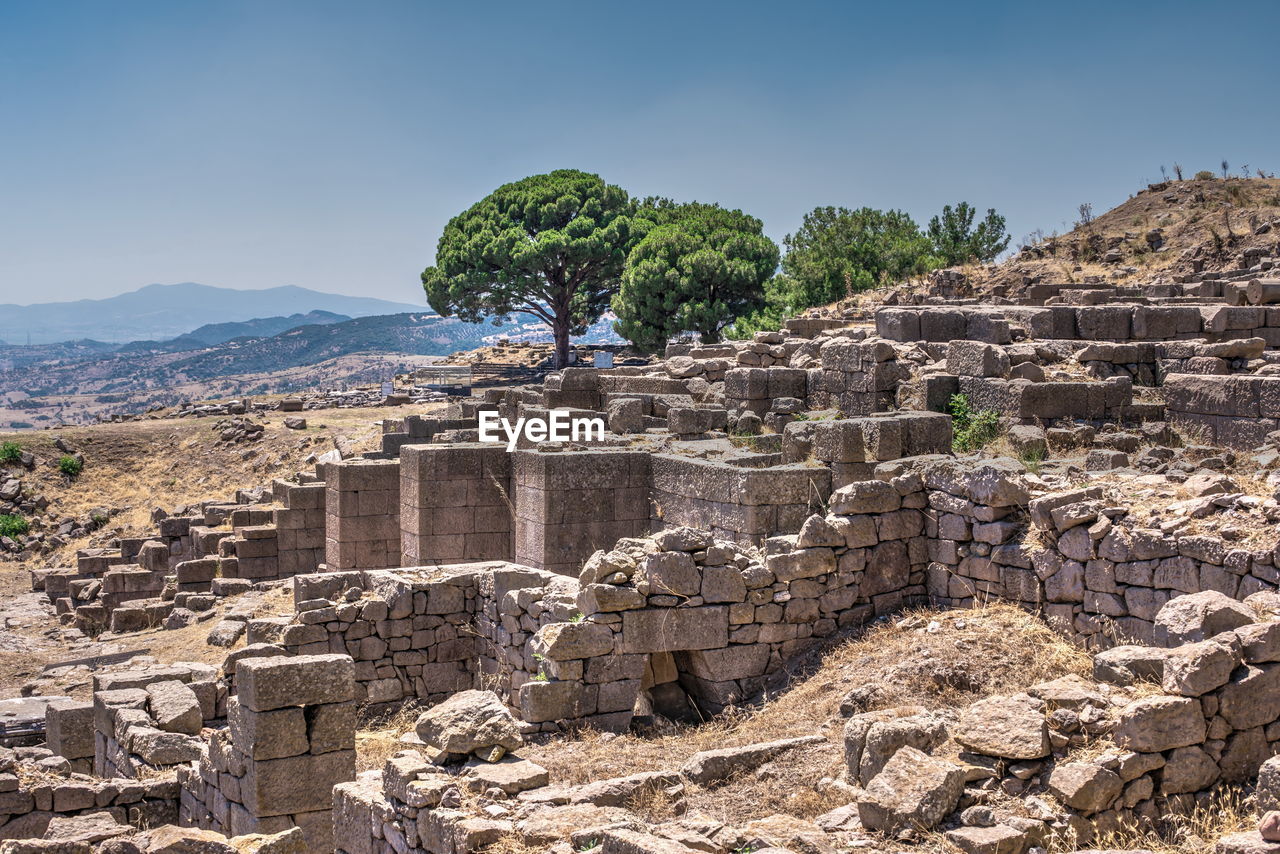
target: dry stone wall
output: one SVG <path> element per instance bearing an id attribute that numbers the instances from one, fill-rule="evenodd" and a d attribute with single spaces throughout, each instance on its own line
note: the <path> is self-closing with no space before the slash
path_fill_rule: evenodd
<path id="1" fill-rule="evenodd" d="M 276 640 L 292 654 L 343 653 L 353 657 L 357 698 L 370 704 L 393 703 L 412 696 L 433 703 L 480 683 L 509 695 L 538 671 L 526 648 L 529 638 L 543 623 L 570 620 L 576 608 L 574 579 L 514 564 L 492 562 L 381 571 L 332 573 L 297 578 L 295 590 L 299 610 L 293 623 L 284 627 L 265 621 L 250 624 L 250 640 Z"/>
<path id="2" fill-rule="evenodd" d="M 1084 306 L 1058 305 L 1041 307 L 1019 306 L 929 306 L 914 308 L 887 307 L 876 310 L 876 332 L 880 337 L 899 342 L 943 342 L 965 339 L 995 344 L 1010 344 L 1012 328 L 1020 328 L 1033 338 L 1118 342 L 1137 341 L 1166 341 L 1205 338 L 1212 342 L 1261 337 L 1269 347 L 1280 346 L 1280 307 L 1269 306 L 1113 304 Z"/>
<path id="3" fill-rule="evenodd" d="M 88 723 L 93 740 L 93 772 L 100 777 L 137 778 L 194 760 L 201 751 L 200 733 L 205 724 L 225 716 L 226 691 L 212 667 L 196 664 L 176 664 L 169 667 L 119 671 L 95 677 L 91 715 L 86 703 L 50 708 L 46 713 L 47 728 L 59 733 L 48 742 L 51 749 L 69 759 L 82 759 L 86 746 L 77 727 Z"/>
<path id="4" fill-rule="evenodd" d="M 400 462 L 385 460 L 355 460 L 327 465 L 325 470 L 326 492 L 325 508 L 326 566 L 334 570 L 390 567 L 400 564 L 401 543 L 400 524 Z"/>
<path id="5" fill-rule="evenodd" d="M 510 490 L 512 458 L 501 445 L 473 443 L 440 445 L 410 444 L 400 449 L 400 520 L 402 565 L 415 566 L 430 562 L 449 563 L 458 561 L 510 559 L 512 522 Z"/>
<path id="6" fill-rule="evenodd" d="M 1280 428 L 1280 376 L 1239 375 L 1233 376 L 1204 376 L 1178 374 L 1167 377 L 1163 388 L 1166 400 L 1166 411 L 1171 422 L 1208 443 L 1234 449 L 1252 449 L 1264 444 L 1268 434 Z"/>
<path id="7" fill-rule="evenodd" d="M 172 771 L 142 780 L 120 779 L 96 779 L 83 775 L 60 777 L 18 774 L 20 767 L 11 752 L 5 752 L 0 759 L 0 840 L 40 840 L 54 820 L 98 815 L 104 813 L 117 823 L 141 827 L 152 827 L 178 821 L 179 788 Z"/>
<path id="8" fill-rule="evenodd" d="M 1018 850 L 1055 841 L 1084 847 L 1124 828 L 1151 826 L 1166 818 L 1214 808 L 1214 786 L 1256 784 L 1262 810 L 1274 803 L 1280 748 L 1280 624 L 1275 621 L 1275 592 L 1256 594 L 1244 604 L 1210 591 L 1173 599 L 1158 616 L 1162 646 L 1122 646 L 1095 655 L 1092 679 L 1073 674 L 1030 687 L 1025 693 L 986 697 L 948 719 L 918 708 L 887 709 L 853 715 L 843 730 L 848 781 L 860 787 L 856 810 L 863 826 L 888 832 L 913 821 L 932 826 L 958 807 L 962 788 L 941 783 L 950 778 L 1022 799 L 1034 821 L 1026 815 L 975 821 L 969 810 L 961 813 L 961 826 L 945 833 L 961 850 L 996 850 L 974 847 L 984 840 Z M 1269 851 L 1255 830 L 1232 835 L 1219 844 L 1219 852 Z M 960 748 L 955 761 L 934 753 L 948 739 Z"/>
<path id="9" fill-rule="evenodd" d="M 354 667 L 348 655 L 288 656 L 245 657 L 235 664 L 236 695 L 227 704 L 227 727 L 216 731 L 200 755 L 177 771 L 181 789 L 180 822 L 234 836 L 256 833 L 276 833 L 297 826 L 305 833 L 308 850 L 332 850 L 333 786 L 355 778 L 355 737 L 356 715 Z"/>

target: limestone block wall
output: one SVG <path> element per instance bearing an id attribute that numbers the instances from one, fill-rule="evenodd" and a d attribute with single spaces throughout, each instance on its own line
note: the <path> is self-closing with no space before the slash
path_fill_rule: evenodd
<path id="1" fill-rule="evenodd" d="M 689 528 L 674 528 L 642 541 L 620 543 L 614 550 L 593 556 L 584 567 L 577 596 L 578 620 L 546 624 L 536 632 L 529 647 L 540 668 L 536 678 L 524 682 L 513 701 L 525 721 L 553 728 L 558 722 L 573 721 L 608 729 L 625 729 L 635 712 L 657 710 L 676 718 L 690 705 L 710 714 L 760 693 L 768 678 L 813 641 L 923 598 L 925 555 L 918 510 L 914 520 L 888 532 L 883 548 L 868 550 L 856 536 L 853 547 L 841 536 L 806 549 L 793 549 L 794 541 L 782 537 L 764 563 L 751 551 Z"/>
<path id="2" fill-rule="evenodd" d="M 152 684 L 146 688 L 125 688 L 95 692 L 93 705 L 95 734 L 94 772 L 97 777 L 134 778 L 146 777 L 192 761 L 200 755 L 202 743 L 198 736 L 202 723 L 199 704 L 194 692 L 181 682 L 171 681 Z"/>
<path id="3" fill-rule="evenodd" d="M 46 718 L 50 749 L 69 759 L 79 759 L 87 749 L 86 736 L 92 740 L 94 774 L 105 777 L 139 777 L 194 759 L 202 748 L 198 736 L 203 726 L 226 715 L 226 688 L 216 680 L 216 671 L 210 666 L 193 663 L 170 666 L 112 672 L 95 676 L 93 704 L 69 703 L 47 709 Z"/>
<path id="4" fill-rule="evenodd" d="M 851 482 L 872 479 L 877 464 L 905 457 L 951 453 L 953 435 L 951 417 L 941 413 L 906 410 L 854 418 L 822 419 L 791 422 L 783 430 L 782 459 L 786 464 L 816 460 L 831 469 L 832 488 L 836 489 Z"/>
<path id="5" fill-rule="evenodd" d="M 401 563 L 406 566 L 474 560 L 504 560 L 511 556 L 512 511 L 511 482 L 512 458 L 504 446 L 485 443 L 440 445 L 416 444 L 401 447 L 400 495 Z"/>
<path id="6" fill-rule="evenodd" d="M 45 725 L 45 746 L 56 755 L 66 758 L 71 764 L 72 770 L 81 773 L 90 773 L 93 768 L 95 753 L 95 722 L 93 702 L 79 701 L 66 698 L 52 701 L 46 706 Z"/>
<path id="7" fill-rule="evenodd" d="M 280 576 L 280 555 L 279 532 L 276 526 L 268 524 L 238 526 L 235 530 L 236 534 L 231 547 L 236 561 L 228 568 L 234 567 L 234 572 L 231 577 L 245 578 L 254 581 L 273 579 Z"/>
<path id="8" fill-rule="evenodd" d="M 762 416 L 770 411 L 776 399 L 786 398 L 804 401 L 808 395 L 808 375 L 803 369 L 778 366 L 766 367 L 743 367 L 730 369 L 724 373 L 725 406 L 732 411 L 749 411 Z"/>
<path id="9" fill-rule="evenodd" d="M 383 421 L 382 452 L 393 457 L 398 456 L 402 446 L 409 444 L 422 444 L 431 443 L 438 434 L 449 431 L 471 429 L 477 426 L 476 417 L 431 417 L 415 415 L 410 415 L 398 421 Z"/>
<path id="10" fill-rule="evenodd" d="M 237 695 L 228 701 L 227 728 L 215 732 L 199 759 L 179 769 L 181 823 L 233 835 L 279 832 L 297 826 L 303 830 L 309 851 L 332 851 L 332 803 L 334 785 L 355 779 L 355 738 L 356 716 L 354 665 L 346 655 L 245 658 L 236 664 Z"/>
<path id="11" fill-rule="evenodd" d="M 689 384 L 687 380 L 664 376 L 631 374 L 616 370 L 608 372 L 601 372 L 598 378 L 598 386 L 601 394 L 616 393 L 650 395 L 685 395 L 690 394 Z"/>
<path id="12" fill-rule="evenodd" d="M 1105 421 L 1125 419 L 1133 403 L 1131 377 L 1119 376 L 1097 382 L 1052 381 L 1038 382 L 1022 379 L 1007 379 L 992 377 L 960 376 L 957 385 L 959 392 L 965 394 L 975 410 L 993 410 L 1006 417 L 1029 421 L 1063 418 Z"/>
<path id="13" fill-rule="evenodd" d="M 6 790 L 0 794 L 0 814 L 6 818 L 0 825 L 0 840 L 41 840 L 54 817 L 71 817 L 102 812 L 110 814 L 117 822 L 142 828 L 176 823 L 178 819 L 178 786 L 172 771 L 142 780 L 122 779 L 94 780 L 72 779 L 51 783 L 31 784 L 17 774 L 18 767 L 11 759 L 0 763 L 0 786 Z"/>
<path id="14" fill-rule="evenodd" d="M 1249 372 L 1252 368 L 1251 361 L 1263 355 L 1267 342 L 1259 338 L 1213 343 L 1190 341 L 1118 343 L 1100 342 L 1092 343 L 1077 352 L 1075 358 L 1094 376 L 1104 379 L 1115 376 L 1129 376 L 1136 385 L 1151 387 L 1161 385 L 1167 375 L 1177 373 L 1219 375 Z"/>
<path id="15" fill-rule="evenodd" d="M 1251 375 L 1213 376 L 1174 374 L 1167 377 L 1164 384 L 1167 414 L 1170 421 L 1181 429 L 1199 434 L 1202 441 L 1225 447 L 1246 450 L 1262 445 L 1267 434 L 1280 428 L 1280 377 Z"/>
<path id="16" fill-rule="evenodd" d="M 371 704 L 392 703 L 411 696 L 433 703 L 459 691 L 482 684 L 509 696 L 537 673 L 537 663 L 526 649 L 529 638 L 545 623 L 570 620 L 576 610 L 577 580 L 504 562 L 493 562 L 361 572 L 328 573 L 296 578 L 295 597 L 299 610 L 293 622 L 274 636 L 289 652 L 302 655 L 334 651 L 353 657 L 357 699 Z M 250 625 L 250 634 L 272 627 Z"/>
<path id="17" fill-rule="evenodd" d="M 989 307 L 967 306 L 949 307 L 899 308 L 895 307 L 878 309 L 875 315 L 876 333 L 879 337 L 895 341 L 908 342 L 924 341 L 931 342 L 945 342 L 953 340 L 969 340 L 997 344 L 1009 343 L 1012 339 L 1010 325 L 1004 310 Z"/>
<path id="18" fill-rule="evenodd" d="M 277 532 L 277 572 L 279 577 L 288 577 L 299 574 L 315 572 L 317 568 L 326 558 L 325 526 L 326 522 L 325 502 L 327 491 L 326 483 L 320 482 L 299 484 L 277 481 L 275 494 L 284 507 L 273 510 L 273 522 Z"/>
<path id="19" fill-rule="evenodd" d="M 326 566 L 333 570 L 390 567 L 400 563 L 401 544 L 399 512 L 400 508 L 400 462 L 388 460 L 351 460 L 326 466 L 325 530 L 326 542 Z"/>
<path id="20" fill-rule="evenodd" d="M 601 394 L 600 373 L 596 368 L 576 367 L 568 367 L 548 376 L 544 381 L 543 404 L 550 408 L 570 408 L 596 410 L 600 408 Z"/>
<path id="21" fill-rule="evenodd" d="M 643 535 L 649 528 L 650 511 L 649 502 L 650 455 L 646 452 L 605 449 L 570 453 L 548 450 L 516 452 L 513 463 L 514 508 L 512 557 L 515 563 L 555 572 L 576 574 L 586 556 L 622 537 Z"/>
<path id="22" fill-rule="evenodd" d="M 876 475 L 889 479 L 919 475 L 919 496 L 909 499 L 923 507 L 923 541 L 927 551 L 927 592 L 933 603 L 962 607 L 991 600 L 1010 601 L 1043 613 L 1058 628 L 1097 648 L 1129 640 L 1151 642 L 1155 615 L 1164 604 L 1178 595 L 1212 589 L 1239 600 L 1280 583 L 1274 548 L 1241 548 L 1214 536 L 1168 533 L 1146 527 L 1125 508 L 1106 505 L 1099 487 L 1050 492 L 1027 478 L 1021 465 L 1009 460 L 989 460 L 976 465 L 954 460 L 922 458 L 881 465 Z M 800 531 L 799 545 L 810 543 L 815 531 L 852 524 L 873 505 L 853 500 L 854 495 L 884 490 L 868 484 L 852 484 L 834 493 L 828 516 L 811 518 Z"/>
<path id="23" fill-rule="evenodd" d="M 708 530 L 718 537 L 736 542 L 760 542 L 780 531 L 795 531 L 814 509 L 827 499 L 831 489 L 831 470 L 819 465 L 798 463 L 759 469 L 746 468 L 728 463 L 669 454 L 655 454 L 649 459 L 654 526 L 688 526 Z M 608 547 L 611 543 L 599 542 L 594 547 Z M 647 528 L 626 534 L 642 533 Z M 589 557 L 590 549 L 581 558 Z"/>
<path id="24" fill-rule="evenodd" d="M 299 612 L 279 636 L 288 651 L 348 650 L 356 660 L 357 694 L 371 702 L 390 702 L 411 695 L 433 702 L 473 684 L 498 691 L 528 722 L 553 731 L 567 720 L 613 730 L 627 727 L 635 710 L 656 709 L 670 715 L 697 708 L 714 713 L 759 691 L 767 677 L 813 640 L 924 598 L 927 557 L 921 509 L 907 506 L 923 497 L 899 496 L 900 485 L 879 484 L 886 492 L 876 505 L 885 519 L 878 524 L 869 518 L 848 533 L 797 549 L 794 536 L 770 544 L 778 551 L 762 561 L 757 552 L 688 528 L 673 528 L 646 539 L 623 539 L 589 558 L 578 580 L 511 564 L 483 564 L 302 576 L 296 579 Z"/>
<path id="25" fill-rule="evenodd" d="M 1001 306 L 959 306 L 889 307 L 876 310 L 876 327 L 878 336 L 900 342 L 932 341 L 937 343 L 965 339 L 995 344 L 1010 343 L 1011 326 L 1022 327 L 1031 338 L 1121 342 L 1132 341 L 1165 341 L 1205 338 L 1212 342 L 1258 337 L 1264 339 L 1268 347 L 1280 346 L 1280 307 L 1272 306 L 1110 304 L 1106 305 Z"/>

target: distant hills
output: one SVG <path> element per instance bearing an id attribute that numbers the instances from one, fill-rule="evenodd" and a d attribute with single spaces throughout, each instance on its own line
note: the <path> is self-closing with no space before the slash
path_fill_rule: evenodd
<path id="1" fill-rule="evenodd" d="M 177 337 L 163 341 L 132 341 L 120 347 L 117 352 L 158 351 L 177 352 L 205 348 L 242 338 L 259 338 L 272 336 L 301 326 L 330 324 L 351 320 L 350 316 L 317 310 L 303 314 L 253 319 L 248 321 L 207 324 Z"/>
<path id="2" fill-rule="evenodd" d="M 262 328 L 244 330 L 236 335 L 269 335 L 285 331 L 272 323 L 298 315 L 304 316 L 296 325 L 332 322 L 321 317 L 306 319 L 313 311 L 336 315 L 341 319 L 412 312 L 429 315 L 425 306 L 368 298 L 325 293 L 291 285 L 258 290 L 238 290 L 187 282 L 172 285 L 154 284 L 110 298 L 27 305 L 0 304 L 0 339 L 14 346 L 24 343 L 43 344 L 89 339 L 117 344 L 133 341 L 167 341 L 195 330 L 213 337 L 207 341 L 192 332 L 193 343 L 216 344 L 230 339 L 216 340 L 222 333 L 207 327 L 262 319 Z"/>
<path id="3" fill-rule="evenodd" d="M 358 354 L 369 355 L 440 356 L 485 345 L 500 337 L 522 340 L 550 340 L 550 331 L 528 322 L 485 323 L 473 324 L 425 312 L 403 313 L 342 319 L 326 311 L 309 314 L 266 318 L 248 322 L 207 325 L 168 341 L 135 341 L 120 346 L 87 339 L 31 346 L 0 346 L 0 397 L 28 398 L 24 408 L 32 408 L 40 398 L 70 395 L 142 395 L 140 401 L 169 387 L 220 381 L 261 390 L 289 391 L 312 386 L 313 380 L 283 372 Z M 605 316 L 574 341 L 584 343 L 618 343 L 611 328 L 612 316 Z M 267 330 L 284 326 L 284 331 L 256 336 L 239 334 L 253 328 Z M 278 381 L 268 378 L 279 373 Z"/>

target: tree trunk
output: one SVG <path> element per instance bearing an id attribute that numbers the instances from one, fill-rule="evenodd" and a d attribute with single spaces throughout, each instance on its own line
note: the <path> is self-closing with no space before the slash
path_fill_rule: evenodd
<path id="1" fill-rule="evenodd" d="M 555 366 L 557 370 L 568 366 L 569 342 L 569 334 L 570 322 L 568 317 L 557 316 L 553 325 L 555 345 Z"/>

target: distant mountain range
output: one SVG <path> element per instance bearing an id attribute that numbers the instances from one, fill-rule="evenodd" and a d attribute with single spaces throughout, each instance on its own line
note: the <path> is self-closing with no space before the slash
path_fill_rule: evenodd
<path id="1" fill-rule="evenodd" d="M 177 337 L 163 341 L 133 341 L 119 347 L 117 352 L 151 352 L 160 351 L 177 352 L 205 348 L 242 338 L 258 338 L 269 337 L 301 326 L 330 324 L 352 320 L 350 316 L 317 310 L 302 314 L 295 314 L 284 317 L 256 318 L 248 321 L 207 324 Z"/>
<path id="2" fill-rule="evenodd" d="M 216 340 L 222 333 L 207 327 L 264 319 L 262 329 L 247 329 L 239 335 L 270 335 L 284 330 L 267 323 L 301 314 L 303 318 L 293 325 L 332 322 L 321 318 L 307 319 L 308 313 L 317 312 L 336 315 L 341 319 L 405 313 L 431 314 L 425 306 L 368 298 L 325 293 L 295 286 L 284 286 L 259 290 L 238 290 L 187 282 L 169 285 L 155 284 L 109 298 L 26 305 L 0 304 L 0 339 L 16 346 L 24 343 L 43 344 L 89 339 L 119 344 L 132 341 L 164 341 L 181 336 L 198 327 L 215 340 L 204 341 L 193 331 L 192 337 L 209 345 L 230 339 Z"/>

